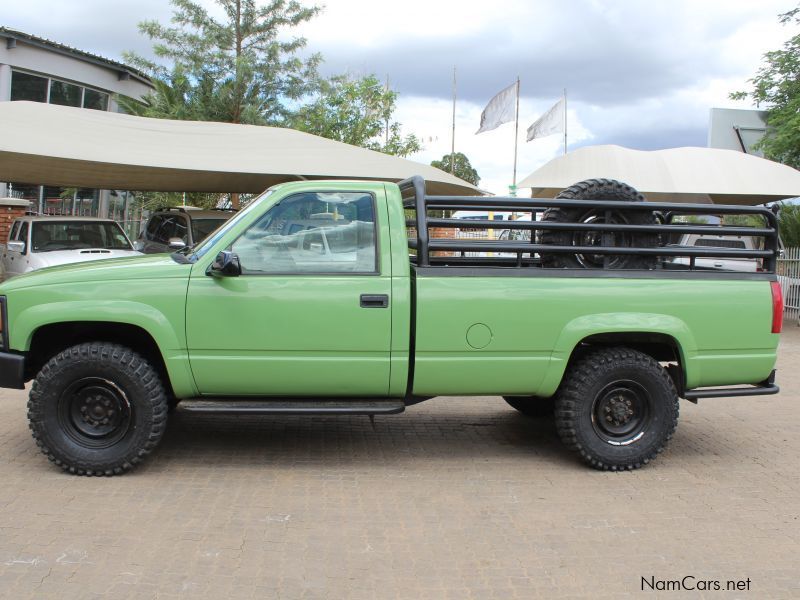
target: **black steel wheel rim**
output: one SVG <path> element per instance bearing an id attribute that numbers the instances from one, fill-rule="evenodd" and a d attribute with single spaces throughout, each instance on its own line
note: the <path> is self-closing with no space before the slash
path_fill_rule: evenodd
<path id="1" fill-rule="evenodd" d="M 61 427 L 73 441 L 86 448 L 106 448 L 112 446 L 124 438 L 131 428 L 132 418 L 132 411 L 130 403 L 124 391 L 114 383 L 106 379 L 98 377 L 85 377 L 72 382 L 62 393 L 58 402 L 58 414 Z"/>
<path id="2" fill-rule="evenodd" d="M 604 387 L 595 397 L 592 408 L 592 425 L 597 435 L 608 444 L 622 446 L 631 444 L 642 438 L 650 423 L 653 412 L 652 398 L 644 386 L 632 380 L 617 380 Z"/>
<path id="3" fill-rule="evenodd" d="M 581 231 L 573 233 L 572 246 L 591 246 L 602 247 L 604 234 L 608 238 L 606 246 L 615 247 L 631 247 L 631 238 L 629 234 L 614 232 L 587 232 Z M 614 268 L 623 260 L 623 256 L 593 254 L 575 254 L 576 258 L 583 268 L 600 269 L 605 267 Z M 623 215 L 615 212 L 607 216 L 607 211 L 594 209 L 583 215 L 577 222 L 584 223 L 609 224 L 629 224 Z M 609 261 L 606 266 L 606 257 Z"/>

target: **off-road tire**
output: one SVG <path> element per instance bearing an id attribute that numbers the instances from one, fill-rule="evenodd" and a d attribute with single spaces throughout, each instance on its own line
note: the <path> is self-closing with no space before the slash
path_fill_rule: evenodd
<path id="1" fill-rule="evenodd" d="M 567 447 L 578 453 L 585 462 L 598 470 L 630 470 L 642 467 L 662 452 L 676 429 L 679 412 L 679 399 L 672 379 L 664 368 L 650 356 L 625 347 L 617 347 L 597 350 L 583 357 L 568 370 L 557 394 L 555 409 L 556 428 L 560 437 Z M 626 406 L 634 413 L 629 416 L 624 412 Z"/>
<path id="2" fill-rule="evenodd" d="M 103 342 L 89 342 L 70 347 L 51 358 L 42 368 L 33 381 L 28 403 L 28 419 L 34 440 L 48 459 L 69 473 L 90 476 L 112 476 L 129 471 L 146 458 L 158 444 L 166 428 L 168 401 L 157 371 L 142 356 L 124 346 Z"/>
<path id="3" fill-rule="evenodd" d="M 534 396 L 503 396 L 504 400 L 512 407 L 524 415 L 529 417 L 540 418 L 552 418 L 554 414 L 555 401 L 555 397 L 546 398 L 542 398 Z"/>
<path id="4" fill-rule="evenodd" d="M 644 196 L 627 184 L 612 179 L 588 179 L 563 190 L 555 197 L 559 199 L 623 201 L 628 202 L 644 202 Z M 592 208 L 582 209 L 549 208 L 544 211 L 542 220 L 546 222 L 572 223 L 595 222 L 606 223 L 606 211 Z M 543 266 L 554 268 L 604 268 L 603 255 L 549 254 L 543 250 L 541 257 Z M 600 235 L 585 232 L 545 230 L 540 234 L 541 244 L 563 246 L 600 245 Z M 653 269 L 656 263 L 656 257 L 635 255 L 608 255 L 605 267 L 611 269 Z M 613 236 L 613 247 L 641 247 L 646 248 L 657 247 L 659 242 L 658 234 L 652 233 L 629 234 L 616 232 Z M 654 214 L 648 211 L 617 211 L 612 212 L 609 222 L 622 223 L 633 225 L 651 225 L 657 223 Z"/>

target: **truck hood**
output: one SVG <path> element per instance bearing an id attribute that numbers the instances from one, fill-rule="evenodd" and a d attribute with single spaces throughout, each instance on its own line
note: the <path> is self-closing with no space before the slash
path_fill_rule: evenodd
<path id="1" fill-rule="evenodd" d="M 40 269 L 14 277 L 0 284 L 0 295 L 11 290 L 38 286 L 93 281 L 103 281 L 147 279 L 147 280 L 182 277 L 188 277 L 191 270 L 192 264 L 179 264 L 166 254 L 142 255 L 137 253 L 137 256 L 124 258 L 114 258 L 56 266 Z"/>
<path id="2" fill-rule="evenodd" d="M 43 268 L 46 267 L 66 265 L 81 262 L 85 262 L 97 260 L 104 260 L 116 258 L 124 258 L 138 256 L 143 254 L 135 250 L 85 249 L 83 250 L 63 250 L 44 252 L 34 252 L 32 256 L 35 260 L 35 263 Z"/>

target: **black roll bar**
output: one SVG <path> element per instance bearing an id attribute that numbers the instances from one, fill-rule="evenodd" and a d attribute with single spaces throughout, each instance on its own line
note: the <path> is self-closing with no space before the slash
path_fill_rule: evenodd
<path id="1" fill-rule="evenodd" d="M 410 236 L 408 242 L 409 248 L 416 251 L 416 265 L 423 266 L 463 262 L 465 252 L 473 255 L 472 262 L 489 266 L 540 266 L 537 255 L 544 253 L 556 254 L 637 255 L 670 258 L 684 257 L 689 259 L 688 269 L 694 269 L 696 258 L 761 259 L 763 272 L 775 273 L 779 251 L 777 207 L 651 202 L 460 196 L 426 196 L 423 177 L 414 176 L 399 183 L 405 209 L 413 212 L 413 218 L 407 219 L 406 226 L 416 230 L 416 237 Z M 430 239 L 430 228 L 485 230 L 504 229 L 530 232 L 530 241 L 457 238 L 453 239 Z M 760 248 L 744 249 L 725 246 L 692 246 L 666 243 L 670 236 L 682 236 L 686 234 L 708 235 L 722 238 L 751 237 L 761 239 Z M 675 223 L 675 216 L 728 215 L 757 217 L 764 220 L 764 226 L 719 226 L 691 223 Z M 530 220 L 501 221 L 485 219 L 455 219 L 428 216 L 430 210 L 445 211 L 463 210 L 495 212 L 513 212 L 530 214 Z M 542 214 L 549 208 L 577 209 L 606 213 L 605 222 L 568 222 L 539 220 Z M 609 212 L 649 212 L 657 217 L 655 224 L 610 223 Z M 547 231 L 581 232 L 574 245 L 541 244 L 537 235 Z M 656 245 L 636 246 L 634 234 L 658 234 L 660 242 Z M 628 234 L 630 244 L 614 247 L 612 234 Z M 460 253 L 462 261 L 448 261 L 446 257 L 430 255 L 434 252 Z M 516 254 L 518 259 L 513 264 L 504 257 L 484 256 L 494 252 Z M 596 245 L 586 245 L 591 233 L 604 234 L 594 237 Z"/>

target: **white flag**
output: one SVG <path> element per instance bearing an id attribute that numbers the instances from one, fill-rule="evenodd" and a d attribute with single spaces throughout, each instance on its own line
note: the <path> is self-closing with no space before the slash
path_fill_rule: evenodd
<path id="1" fill-rule="evenodd" d="M 477 134 L 494 129 L 507 122 L 513 121 L 515 117 L 516 98 L 517 88 L 519 82 L 517 81 L 494 96 L 487 105 L 481 115 L 480 129 L 475 133 Z"/>
<path id="2" fill-rule="evenodd" d="M 560 133 L 564 131 L 564 110 L 565 104 L 563 97 L 527 129 L 527 142 L 537 138 L 545 137 L 556 133 Z"/>

